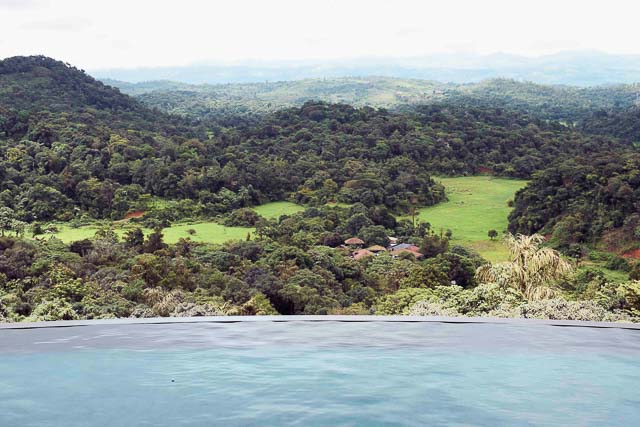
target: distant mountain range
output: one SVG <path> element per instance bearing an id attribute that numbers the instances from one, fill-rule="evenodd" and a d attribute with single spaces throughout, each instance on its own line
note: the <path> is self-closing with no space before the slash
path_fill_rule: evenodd
<path id="1" fill-rule="evenodd" d="M 300 106 L 309 101 L 318 101 L 394 109 L 404 109 L 427 104 L 453 104 L 469 107 L 510 109 L 526 114 L 533 114 L 540 119 L 559 121 L 566 124 L 577 124 L 587 120 L 594 122 L 593 114 L 598 113 L 598 119 L 594 123 L 600 123 L 608 112 L 616 112 L 614 118 L 622 111 L 629 110 L 633 115 L 627 120 L 617 122 L 631 124 L 640 107 L 640 84 L 631 84 L 590 87 L 579 87 L 563 85 L 544 85 L 507 79 L 491 79 L 476 83 L 461 84 L 443 83 L 426 80 L 383 77 L 346 77 L 333 79 L 310 79 L 277 82 L 193 85 L 168 81 L 160 81 L 133 83 L 104 79 L 103 82 L 133 96 L 147 106 L 194 119 L 230 117 L 236 118 L 243 116 L 270 112 L 285 108 Z M 629 134 L 638 135 L 638 131 L 632 130 Z"/>
<path id="2" fill-rule="evenodd" d="M 242 62 L 230 64 L 203 64 L 180 67 L 170 67 L 90 70 L 90 74 L 99 79 L 112 79 L 134 83 L 163 80 L 195 84 L 245 83 L 287 81 L 314 78 L 327 78 L 384 76 L 408 79 L 419 79 L 455 83 L 468 83 L 493 78 L 506 78 L 537 83 L 585 86 L 640 82 L 640 55 L 617 55 L 591 51 L 578 51 L 535 57 L 528 57 L 506 54 L 478 55 L 444 54 L 410 58 L 367 58 L 323 61 Z"/>

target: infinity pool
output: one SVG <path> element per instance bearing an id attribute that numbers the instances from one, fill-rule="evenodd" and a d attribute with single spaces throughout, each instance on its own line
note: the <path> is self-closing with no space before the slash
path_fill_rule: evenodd
<path id="1" fill-rule="evenodd" d="M 0 426 L 196 426 L 297 425 L 301 426 L 454 425 L 640 425 L 640 330 L 611 328 L 561 327 L 535 323 L 350 322 L 297 320 L 284 322 L 262 321 L 230 323 L 108 324 L 27 329 L 0 329 Z"/>

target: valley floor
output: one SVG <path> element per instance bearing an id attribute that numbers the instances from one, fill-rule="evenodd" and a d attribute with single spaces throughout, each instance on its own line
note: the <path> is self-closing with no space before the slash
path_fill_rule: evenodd
<path id="1" fill-rule="evenodd" d="M 429 222 L 436 231 L 450 229 L 453 233 L 452 243 L 469 247 L 474 249 L 487 259 L 494 262 L 507 260 L 507 252 L 499 238 L 492 240 L 487 236 L 488 230 L 495 229 L 500 236 L 507 227 L 507 219 L 510 209 L 507 202 L 513 199 L 516 192 L 527 183 L 523 180 L 507 179 L 488 176 L 473 176 L 471 177 L 438 178 L 446 187 L 448 200 L 435 206 L 422 208 L 418 216 L 419 220 Z M 214 221 L 176 223 L 162 230 L 166 243 L 175 243 L 182 238 L 189 238 L 194 241 L 212 243 L 223 243 L 230 240 L 242 240 L 256 230 L 246 227 L 227 227 Z M 56 224 L 58 231 L 51 234 L 66 243 L 92 238 L 100 226 L 96 224 L 74 228 L 67 224 Z M 263 204 L 253 209 L 264 218 L 273 218 L 302 211 L 305 207 L 286 201 L 279 201 Z M 115 231 L 121 236 L 135 225 L 118 221 L 113 223 Z M 142 229 L 146 234 L 151 233 L 150 229 Z"/>

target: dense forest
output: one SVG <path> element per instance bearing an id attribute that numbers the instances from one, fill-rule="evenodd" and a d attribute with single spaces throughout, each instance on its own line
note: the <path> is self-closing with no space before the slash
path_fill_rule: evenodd
<path id="1" fill-rule="evenodd" d="M 256 115 L 301 105 L 309 101 L 339 102 L 358 107 L 366 106 L 406 111 L 412 106 L 430 104 L 458 105 L 465 108 L 509 110 L 532 115 L 541 120 L 552 120 L 588 133 L 619 136 L 636 142 L 640 141 L 640 132 L 637 119 L 640 109 L 640 85 L 634 84 L 590 87 L 552 86 L 506 79 L 494 79 L 468 84 L 439 83 L 435 81 L 381 77 L 361 78 L 315 79 L 277 82 L 213 85 L 192 85 L 167 81 L 146 82 L 134 84 L 106 79 L 104 81 L 135 97 L 145 105 L 171 113 L 199 119 L 228 117 L 249 119 Z"/>
<path id="2" fill-rule="evenodd" d="M 451 233 L 415 219 L 416 208 L 445 202 L 448 192 L 433 176 L 486 174 L 532 180 L 515 198 L 509 226 L 514 233 L 546 233 L 553 238 L 546 241 L 575 259 L 575 245 L 596 245 L 624 234 L 625 249 L 634 250 L 640 242 L 638 157 L 635 146 L 637 127 L 632 126 L 635 100 L 628 88 L 581 90 L 538 87 L 529 91 L 476 88 L 473 97 L 458 87 L 456 95 L 430 91 L 429 101 L 391 110 L 310 99 L 262 112 L 189 108 L 188 114 L 173 114 L 183 100 L 172 92 L 166 101 L 142 102 L 96 80 L 74 67 L 46 57 L 15 57 L 0 62 L 0 319 L 15 321 L 140 316 L 227 314 L 398 314 L 402 313 L 547 317 L 554 310 L 563 310 L 565 317 L 611 320 L 632 320 L 640 311 L 639 282 L 612 283 L 596 270 L 570 275 L 559 260 L 543 271 L 522 272 L 517 257 L 491 271 L 480 254 L 451 242 Z M 231 226 L 253 227 L 244 240 L 215 245 L 184 239 L 168 246 L 163 239 L 163 227 L 185 218 L 209 218 Z M 122 237 L 106 226 L 93 237 L 66 244 L 47 236 L 43 224 L 53 221 L 75 224 L 98 219 L 118 220 L 144 210 L 144 216 L 127 217 L 134 226 Z M 251 206 L 286 199 L 304 206 L 304 211 L 271 219 L 257 215 Z M 526 253 L 550 261 L 561 255 L 534 239 Z M 640 271 L 627 262 L 630 278 L 640 279 Z M 526 272 L 531 283 L 514 285 Z M 539 302 L 537 295 L 553 296 L 550 302 Z M 199 100 L 185 93 L 183 101 Z M 556 97 L 559 90 L 572 101 Z M 513 82 L 496 82 L 505 89 Z"/>
<path id="3" fill-rule="evenodd" d="M 552 234 L 557 243 L 564 246 L 579 243 L 595 243 L 606 233 L 616 232 L 616 247 L 633 246 L 640 237 L 640 155 L 636 153 L 610 153 L 606 154 L 568 159 L 536 173 L 530 184 L 516 195 L 515 208 L 511 215 L 510 231 L 529 234 L 543 230 Z"/>
<path id="4" fill-rule="evenodd" d="M 358 109 L 342 104 L 310 103 L 266 115 L 250 125 L 240 120 L 235 126 L 204 122 L 193 123 L 149 109 L 75 69 L 49 59 L 37 57 L 4 60 L 1 68 L 0 125 L 4 141 L 0 147 L 3 174 L 0 186 L 0 200 L 26 222 L 73 218 L 76 208 L 95 217 L 118 218 L 137 206 L 143 195 L 196 201 L 208 216 L 270 200 L 280 200 L 292 192 L 300 202 L 316 204 L 334 200 L 347 203 L 361 202 L 367 206 L 382 205 L 396 212 L 408 212 L 411 204 L 430 205 L 442 200 L 444 195 L 429 174 L 465 175 L 488 169 L 502 176 L 527 177 L 556 158 L 623 149 L 627 144 L 612 138 L 587 136 L 552 122 L 540 121 L 518 112 L 450 106 L 426 106 L 409 113 L 396 113 L 364 107 Z"/>

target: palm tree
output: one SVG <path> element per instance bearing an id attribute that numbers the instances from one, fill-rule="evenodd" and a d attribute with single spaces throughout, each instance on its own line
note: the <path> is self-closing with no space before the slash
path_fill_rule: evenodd
<path id="1" fill-rule="evenodd" d="M 544 240 L 543 236 L 536 234 L 530 236 L 522 235 L 514 236 L 508 233 L 505 237 L 505 244 L 509 247 L 510 262 L 482 265 L 476 272 L 476 278 L 482 283 L 497 283 L 503 286 L 512 286 L 521 292 L 527 300 L 538 300 L 554 297 L 557 291 L 552 287 L 554 282 L 572 271 L 572 265 L 561 257 L 560 253 L 550 248 L 541 246 Z"/>

